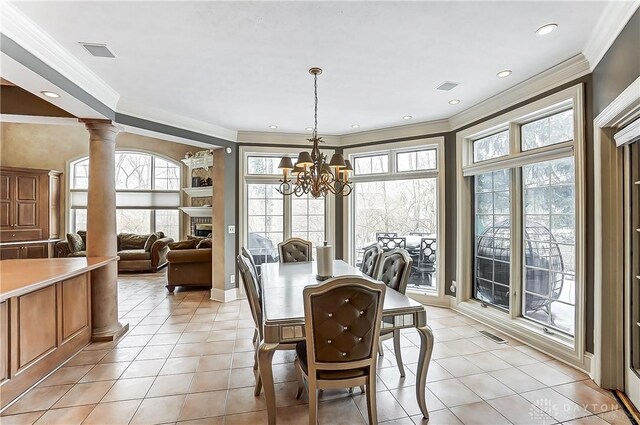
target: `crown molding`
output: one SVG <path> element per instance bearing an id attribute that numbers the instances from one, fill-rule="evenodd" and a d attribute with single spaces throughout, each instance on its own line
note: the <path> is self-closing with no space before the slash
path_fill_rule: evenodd
<path id="1" fill-rule="evenodd" d="M 308 146 L 311 135 L 310 133 L 292 133 L 270 132 L 244 131 L 237 131 L 237 143 L 254 144 L 276 145 L 289 146 Z M 321 136 L 326 145 L 333 146 L 339 146 L 341 143 L 341 136 Z"/>
<path id="2" fill-rule="evenodd" d="M 603 14 L 599 18 L 595 26 L 595 31 L 592 32 L 583 49 L 583 53 L 587 60 L 590 66 L 592 72 L 604 56 L 640 5 L 640 0 L 634 0 L 632 1 L 613 1 L 608 3 Z"/>
<path id="3" fill-rule="evenodd" d="M 38 116 L 23 115 L 7 114 L 0 114 L 0 123 L 20 123 L 33 124 L 56 125 L 68 125 L 75 126 L 79 125 L 78 119 L 74 117 L 60 117 Z"/>
<path id="4" fill-rule="evenodd" d="M 581 53 L 538 74 L 463 111 L 449 118 L 450 129 L 455 130 L 524 101 L 530 98 L 590 73 L 589 65 L 586 59 Z"/>
<path id="5" fill-rule="evenodd" d="M 107 106 L 114 111 L 120 95 L 70 53 L 54 39 L 9 2 L 2 1 L 2 16 L 1 20 L 2 26 L 1 32 L 39 59 Z"/>
<path id="6" fill-rule="evenodd" d="M 203 134 L 234 142 L 237 141 L 238 132 L 213 124 L 208 123 L 164 110 L 137 103 L 125 98 L 120 98 L 116 111 L 119 114 L 131 116 L 149 121 Z"/>
<path id="7" fill-rule="evenodd" d="M 422 137 L 426 135 L 430 135 L 444 133 L 450 131 L 450 124 L 448 119 L 414 123 L 410 124 L 373 130 L 369 130 L 355 133 L 351 133 L 340 136 L 340 145 L 347 147 L 367 143 L 391 140 L 400 139 Z"/>

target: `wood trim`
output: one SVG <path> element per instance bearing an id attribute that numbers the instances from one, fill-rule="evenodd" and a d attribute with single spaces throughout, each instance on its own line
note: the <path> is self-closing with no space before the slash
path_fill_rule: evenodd
<path id="1" fill-rule="evenodd" d="M 596 383 L 605 388 L 624 389 L 624 332 L 623 315 L 624 249 L 623 178 L 623 152 L 616 147 L 614 137 L 615 128 L 622 123 L 628 122 L 633 113 L 637 113 L 640 102 L 640 77 L 638 77 L 594 119 L 594 313 L 594 353 L 592 374 Z"/>

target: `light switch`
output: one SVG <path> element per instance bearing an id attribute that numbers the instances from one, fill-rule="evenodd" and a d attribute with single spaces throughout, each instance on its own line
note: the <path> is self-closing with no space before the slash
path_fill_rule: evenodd
<path id="1" fill-rule="evenodd" d="M 228 228 L 228 233 L 231 234 L 235 234 L 235 225 L 229 225 Z"/>

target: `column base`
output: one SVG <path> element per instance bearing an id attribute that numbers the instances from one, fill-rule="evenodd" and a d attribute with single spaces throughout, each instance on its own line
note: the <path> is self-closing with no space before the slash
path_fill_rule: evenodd
<path id="1" fill-rule="evenodd" d="M 129 324 L 122 325 L 118 322 L 117 326 L 112 326 L 106 329 L 96 329 L 92 330 L 92 334 L 91 338 L 92 342 L 99 342 L 114 341 L 126 333 L 129 329 Z"/>

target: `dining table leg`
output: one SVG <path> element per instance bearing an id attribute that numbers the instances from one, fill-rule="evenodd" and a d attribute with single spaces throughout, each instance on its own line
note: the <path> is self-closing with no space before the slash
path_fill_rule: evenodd
<path id="1" fill-rule="evenodd" d="M 258 352 L 258 364 L 267 407 L 268 421 L 269 425 L 276 425 L 276 408 L 275 391 L 272 366 L 272 360 L 278 344 L 271 344 L 262 342 L 259 347 Z"/>
<path id="2" fill-rule="evenodd" d="M 423 327 L 417 327 L 421 340 L 420 352 L 419 356 L 417 372 L 416 393 L 417 401 L 424 418 L 429 420 L 429 414 L 426 403 L 425 391 L 426 389 L 426 379 L 434 345 L 434 337 L 431 329 L 427 324 Z"/>

